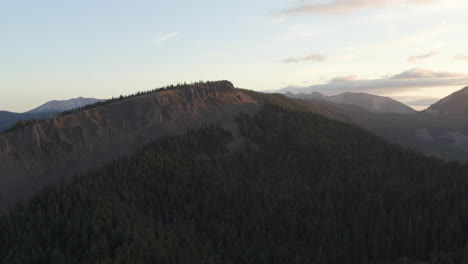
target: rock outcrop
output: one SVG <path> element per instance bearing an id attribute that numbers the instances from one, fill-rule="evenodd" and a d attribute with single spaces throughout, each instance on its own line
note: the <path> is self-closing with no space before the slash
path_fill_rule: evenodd
<path id="1" fill-rule="evenodd" d="M 46 185 L 69 180 L 71 176 L 99 166 L 108 161 L 133 152 L 141 145 L 165 135 L 183 133 L 188 129 L 198 127 L 204 123 L 221 122 L 232 126 L 235 116 L 241 112 L 255 112 L 258 108 L 258 102 L 243 92 L 234 88 L 230 82 L 221 81 L 192 85 L 184 88 L 161 91 L 134 97 L 56 118 L 39 122 L 11 132 L 0 135 L 0 192 L 4 198 L 0 202 L 0 209 L 28 197 Z"/>

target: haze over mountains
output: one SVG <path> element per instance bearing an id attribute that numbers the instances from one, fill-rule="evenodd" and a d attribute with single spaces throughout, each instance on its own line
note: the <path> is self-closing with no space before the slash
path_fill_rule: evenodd
<path id="1" fill-rule="evenodd" d="M 364 93 L 354 93 L 348 92 L 332 96 L 327 96 L 322 94 L 318 92 L 314 92 L 310 94 L 296 94 L 289 92 L 285 93 L 288 97 L 302 99 L 311 99 L 322 100 L 338 104 L 347 104 L 356 106 L 373 113 L 390 113 L 409 114 L 413 114 L 417 112 L 417 111 L 408 106 L 401 103 L 391 98 L 385 97 Z"/>
<path id="2" fill-rule="evenodd" d="M 404 111 L 408 108 L 392 99 L 359 94 L 354 94 L 351 98 L 357 96 L 360 100 L 342 100 L 350 98 L 341 94 L 336 99 L 316 94 L 308 95 L 295 95 L 295 97 L 304 98 L 309 103 L 313 105 L 321 104 L 325 108 L 337 115 L 342 116 L 341 120 L 358 125 L 392 142 L 411 147 L 428 154 L 456 160 L 468 161 L 468 108 L 466 102 L 468 102 L 468 87 L 444 98 L 427 109 L 419 112 L 413 111 Z M 377 112 L 373 99 L 377 97 L 379 102 L 385 102 L 382 106 L 392 106 L 388 108 L 382 107 Z"/>
<path id="3" fill-rule="evenodd" d="M 67 100 L 56 100 L 50 101 L 38 107 L 23 113 L 17 113 L 6 111 L 0 111 L 0 132 L 11 127 L 15 123 L 20 121 L 31 120 L 38 120 L 56 116 L 58 113 L 78 108 L 101 101 L 103 100 L 91 98 L 86 98 L 81 97 Z"/>
<path id="4" fill-rule="evenodd" d="M 99 99 L 78 97 L 80 98 L 75 98 L 67 100 L 54 100 L 46 103 L 38 107 L 26 112 L 27 113 L 40 113 L 61 112 L 78 108 L 101 101 L 103 101 Z"/>

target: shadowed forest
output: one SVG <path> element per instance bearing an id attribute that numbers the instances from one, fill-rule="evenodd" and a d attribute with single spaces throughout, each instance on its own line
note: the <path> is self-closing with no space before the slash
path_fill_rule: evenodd
<path id="1" fill-rule="evenodd" d="M 468 263 L 468 168 L 458 163 L 428 157 L 389 143 L 358 128 L 306 112 L 286 110 L 278 106 L 266 105 L 254 116 L 242 114 L 237 117 L 238 131 L 233 134 L 219 125 L 208 125 L 181 136 L 168 137 L 143 147 L 134 155 L 117 160 L 69 184 L 50 187 L 41 192 L 27 204 L 17 206 L 0 219 L 0 258 L 3 263 L 271 263 L 419 263 Z"/>

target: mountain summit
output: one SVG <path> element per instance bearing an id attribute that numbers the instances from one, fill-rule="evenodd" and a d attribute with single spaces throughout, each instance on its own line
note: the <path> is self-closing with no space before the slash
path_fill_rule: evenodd
<path id="1" fill-rule="evenodd" d="M 426 111 L 430 113 L 449 114 L 461 114 L 468 115 L 468 86 L 442 99 L 429 107 Z"/>
<path id="2" fill-rule="evenodd" d="M 40 113 L 61 112 L 78 108 L 101 101 L 101 100 L 93 98 L 88 98 L 78 97 L 80 98 L 75 98 L 67 100 L 54 100 L 46 103 L 38 107 L 27 112 L 25 113 L 33 114 Z"/>
<path id="3" fill-rule="evenodd" d="M 79 98 L 57 101 L 59 100 L 50 101 L 38 107 L 26 112 L 22 113 L 17 113 L 5 111 L 0 111 L 0 132 L 4 131 L 12 126 L 16 123 L 21 121 L 30 120 L 40 120 L 49 118 L 57 116 L 60 113 L 66 111 L 75 109 L 91 104 L 93 104 L 102 100 L 91 98 L 87 98 L 79 97 Z"/>

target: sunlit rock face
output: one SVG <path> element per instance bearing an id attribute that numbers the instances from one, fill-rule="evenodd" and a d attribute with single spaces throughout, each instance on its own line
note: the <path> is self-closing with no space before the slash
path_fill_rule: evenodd
<path id="1" fill-rule="evenodd" d="M 0 205 L 10 204 L 17 200 L 26 198 L 45 185 L 66 181 L 72 176 L 119 157 L 127 155 L 135 151 L 142 145 L 166 135 L 179 134 L 207 123 L 221 122 L 231 124 L 240 112 L 253 113 L 260 107 L 257 101 L 233 86 L 230 82 L 220 81 L 193 85 L 178 89 L 166 90 L 137 96 L 51 119 L 38 122 L 0 135 L 0 191 L 3 195 Z"/>

